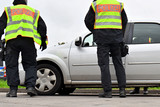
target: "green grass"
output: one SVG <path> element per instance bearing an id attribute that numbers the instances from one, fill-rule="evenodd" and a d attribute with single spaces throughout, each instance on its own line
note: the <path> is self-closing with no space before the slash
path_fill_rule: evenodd
<path id="1" fill-rule="evenodd" d="M 147 89 L 152 90 L 160 90 L 160 87 L 150 87 Z"/>
<path id="2" fill-rule="evenodd" d="M 7 81 L 2 79 L 0 79 L 0 88 L 9 88 L 8 84 L 7 86 Z M 24 88 L 26 87 L 20 86 L 17 87 L 20 88 Z"/>
<path id="3" fill-rule="evenodd" d="M 0 81 L 0 88 L 9 88 L 7 84 L 7 81 L 1 80 Z"/>

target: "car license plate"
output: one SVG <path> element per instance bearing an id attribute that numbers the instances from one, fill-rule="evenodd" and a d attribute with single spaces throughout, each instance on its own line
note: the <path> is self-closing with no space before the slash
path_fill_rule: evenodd
<path id="1" fill-rule="evenodd" d="M 1 72 L 0 70 L 0 77 L 4 77 L 4 72 L 3 71 Z"/>

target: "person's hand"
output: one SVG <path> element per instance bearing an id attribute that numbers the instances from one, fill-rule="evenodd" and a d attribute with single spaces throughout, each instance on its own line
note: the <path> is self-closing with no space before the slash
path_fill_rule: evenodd
<path id="1" fill-rule="evenodd" d="M 45 50 L 47 47 L 46 43 L 44 42 L 46 41 L 42 41 L 42 43 L 40 47 L 41 51 Z"/>

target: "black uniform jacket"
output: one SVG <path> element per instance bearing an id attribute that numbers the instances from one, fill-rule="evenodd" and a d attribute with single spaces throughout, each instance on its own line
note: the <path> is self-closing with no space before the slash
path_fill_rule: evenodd
<path id="1" fill-rule="evenodd" d="M 42 41 L 45 41 L 47 37 L 46 35 L 47 31 L 47 28 L 45 23 L 41 17 L 40 15 L 38 22 L 38 26 L 37 31 L 40 33 Z M 7 24 L 7 17 L 5 12 L 5 10 L 0 18 L 0 39 L 1 37 L 4 33 L 4 29 L 6 28 Z"/>
<path id="2" fill-rule="evenodd" d="M 123 9 L 121 13 L 122 23 L 122 30 L 120 29 L 94 29 L 95 17 L 95 13 L 91 5 L 90 8 L 85 18 L 85 23 L 88 29 L 93 33 L 94 37 L 94 41 L 97 43 L 105 44 L 108 43 L 106 44 L 115 43 L 119 43 L 123 41 L 123 37 L 126 26 L 128 21 L 127 16 L 124 9 Z"/>

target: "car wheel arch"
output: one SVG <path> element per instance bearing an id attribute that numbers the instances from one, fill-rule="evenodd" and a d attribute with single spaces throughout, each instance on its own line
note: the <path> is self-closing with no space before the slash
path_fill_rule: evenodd
<path id="1" fill-rule="evenodd" d="M 67 71 L 65 67 L 63 68 L 61 67 L 56 63 L 52 61 L 48 60 L 39 60 L 38 62 L 37 60 L 37 65 L 42 64 L 49 64 L 57 68 L 60 72 L 63 80 L 62 79 L 63 83 L 64 84 L 71 84 L 71 79 L 69 71 Z"/>
<path id="2" fill-rule="evenodd" d="M 62 71 L 58 65 L 51 61 L 45 60 L 40 60 L 42 61 L 37 61 L 37 65 L 43 64 L 47 64 L 51 65 L 55 67 L 59 70 L 62 77 L 64 77 Z"/>

